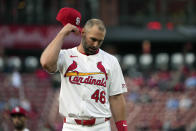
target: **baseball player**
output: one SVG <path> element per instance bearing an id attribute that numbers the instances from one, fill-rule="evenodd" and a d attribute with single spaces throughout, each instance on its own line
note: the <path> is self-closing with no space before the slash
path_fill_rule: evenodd
<path id="1" fill-rule="evenodd" d="M 11 119 L 14 126 L 14 130 L 15 129 L 14 131 L 29 131 L 30 130 L 26 128 L 26 113 L 25 109 L 24 109 L 21 107 L 17 107 L 19 106 L 16 107 L 13 109 L 12 110 L 10 113 Z"/>
<path id="2" fill-rule="evenodd" d="M 60 10 L 64 13 L 63 17 L 65 17 L 63 21 L 64 26 L 51 43 L 47 47 L 42 54 L 40 60 L 42 67 L 49 72 L 54 72 L 59 71 L 61 75 L 61 87 L 59 99 L 59 112 L 63 115 L 64 119 L 63 131 L 111 131 L 110 122 L 109 120 L 113 115 L 118 131 L 127 131 L 127 124 L 125 116 L 125 101 L 123 93 L 128 91 L 127 90 L 121 69 L 119 64 L 116 58 L 100 49 L 101 44 L 102 45 L 106 33 L 106 29 L 102 21 L 98 19 L 91 19 L 87 21 L 83 29 L 81 29 L 77 20 L 81 20 L 81 16 L 79 12 L 72 8 L 64 8 L 63 7 L 64 11 Z M 61 49 L 65 38 L 71 33 L 75 33 L 77 35 L 81 35 L 81 41 L 79 46 L 69 49 Z M 57 19 L 62 20 L 61 15 L 60 17 L 58 13 Z"/>

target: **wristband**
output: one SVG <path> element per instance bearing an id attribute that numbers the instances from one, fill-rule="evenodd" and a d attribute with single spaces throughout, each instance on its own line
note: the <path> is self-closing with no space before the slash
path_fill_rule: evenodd
<path id="1" fill-rule="evenodd" d="M 115 122 L 116 126 L 118 130 L 119 131 L 128 131 L 127 125 L 127 121 L 126 120 L 123 120 Z"/>

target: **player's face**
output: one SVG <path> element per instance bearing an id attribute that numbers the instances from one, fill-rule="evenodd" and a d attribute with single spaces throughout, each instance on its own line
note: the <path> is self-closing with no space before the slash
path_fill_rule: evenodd
<path id="1" fill-rule="evenodd" d="M 91 55 L 96 54 L 98 50 L 102 44 L 105 36 L 105 32 L 99 30 L 97 26 L 93 26 L 93 27 L 89 29 L 83 33 L 82 44 L 84 51 L 87 55 Z"/>
<path id="2" fill-rule="evenodd" d="M 15 129 L 20 130 L 24 129 L 25 125 L 26 117 L 23 115 L 16 114 L 12 116 L 12 121 L 15 128 Z"/>

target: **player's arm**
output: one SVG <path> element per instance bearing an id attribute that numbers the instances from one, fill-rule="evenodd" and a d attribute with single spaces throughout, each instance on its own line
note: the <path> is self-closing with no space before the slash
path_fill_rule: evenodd
<path id="1" fill-rule="evenodd" d="M 49 72 L 55 72 L 57 68 L 57 64 L 58 56 L 63 44 L 64 40 L 64 38 L 70 34 L 70 32 L 74 32 L 75 34 L 79 34 L 79 31 L 77 27 L 73 25 L 69 24 L 68 24 L 61 29 L 61 30 L 51 42 L 46 48 L 43 52 L 40 59 L 40 62 L 43 68 Z"/>
<path id="2" fill-rule="evenodd" d="M 109 99 L 110 103 L 111 109 L 113 117 L 115 122 L 122 120 L 125 120 L 126 118 L 126 104 L 125 99 L 123 95 L 124 94 L 119 94 L 111 96 L 110 97 Z"/>
<path id="3" fill-rule="evenodd" d="M 116 95 L 110 96 L 109 101 L 110 101 L 110 105 L 112 113 L 113 118 L 116 124 L 116 126 L 118 129 L 118 131 L 127 131 L 126 113 L 126 104 L 125 99 L 123 95 L 124 94 L 118 94 Z"/>

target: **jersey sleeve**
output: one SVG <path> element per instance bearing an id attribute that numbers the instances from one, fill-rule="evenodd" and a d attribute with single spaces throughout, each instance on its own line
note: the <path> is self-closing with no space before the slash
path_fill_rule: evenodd
<path id="1" fill-rule="evenodd" d="M 114 60 L 114 64 L 112 66 L 111 72 L 110 76 L 111 75 L 110 79 L 111 83 L 110 81 L 110 88 L 109 86 L 110 92 L 109 94 L 110 96 L 120 94 L 128 91 L 127 90 L 127 89 L 125 81 L 123 75 L 120 65 L 116 58 Z"/>
<path id="2" fill-rule="evenodd" d="M 57 70 L 56 71 L 62 72 L 63 71 L 63 67 L 66 65 L 65 58 L 66 60 L 65 56 L 66 58 L 66 54 L 65 50 L 61 50 L 58 57 L 57 64 Z"/>

